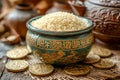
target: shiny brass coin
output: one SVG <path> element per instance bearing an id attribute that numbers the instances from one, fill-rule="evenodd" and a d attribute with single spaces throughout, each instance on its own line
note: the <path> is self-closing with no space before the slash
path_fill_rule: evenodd
<path id="1" fill-rule="evenodd" d="M 29 70 L 31 73 L 31 74 L 39 76 L 45 76 L 50 74 L 54 71 L 54 67 L 51 65 L 43 63 L 36 63 L 38 64 L 33 64 L 29 66 Z"/>
<path id="2" fill-rule="evenodd" d="M 14 48 L 11 50 L 7 52 L 6 56 L 11 59 L 19 59 L 23 58 L 27 56 L 29 52 L 26 46 L 20 46 L 15 48 Z"/>
<path id="3" fill-rule="evenodd" d="M 86 65 L 80 65 L 77 64 L 73 65 L 69 65 L 64 68 L 64 72 L 69 75 L 76 76 L 80 76 L 88 74 L 90 71 L 90 67 Z"/>
<path id="4" fill-rule="evenodd" d="M 111 61 L 107 59 L 100 59 L 102 60 L 97 63 L 94 63 L 93 66 L 97 68 L 106 69 L 111 68 L 115 66 L 115 65 L 116 64 Z"/>
<path id="5" fill-rule="evenodd" d="M 90 64 L 95 63 L 99 61 L 100 61 L 101 58 L 97 55 L 95 54 L 88 54 L 88 55 L 85 60 L 84 63 Z"/>
<path id="6" fill-rule="evenodd" d="M 28 67 L 28 62 L 24 60 L 14 60 L 10 61 L 5 65 L 6 69 L 12 72 L 18 72 L 25 71 Z"/>
<path id="7" fill-rule="evenodd" d="M 108 57 L 112 55 L 112 52 L 108 49 L 100 47 L 97 46 L 96 49 L 93 49 L 93 52 L 101 57 Z"/>

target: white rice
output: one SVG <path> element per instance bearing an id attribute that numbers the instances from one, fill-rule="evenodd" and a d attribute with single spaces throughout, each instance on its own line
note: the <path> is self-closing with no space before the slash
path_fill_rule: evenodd
<path id="1" fill-rule="evenodd" d="M 60 32 L 63 31 L 75 31 L 85 29 L 87 26 L 88 28 L 88 24 L 87 20 L 85 20 L 71 13 L 63 12 L 56 12 L 54 13 L 48 14 L 42 17 L 31 22 L 31 24 L 32 26 L 37 28 L 41 30 L 50 31 L 57 31 L 55 32 L 60 31 Z"/>

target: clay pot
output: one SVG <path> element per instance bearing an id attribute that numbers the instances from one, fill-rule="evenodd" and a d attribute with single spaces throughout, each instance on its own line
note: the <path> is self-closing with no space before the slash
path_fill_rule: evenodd
<path id="1" fill-rule="evenodd" d="M 12 34 L 17 34 L 21 36 L 19 37 L 25 38 L 27 30 L 26 26 L 26 22 L 31 18 L 37 15 L 38 14 L 34 11 L 33 10 L 29 5 L 25 4 L 18 4 L 13 11 L 8 14 L 6 18 L 6 25 L 9 26 L 10 30 L 14 33 Z"/>
<path id="2" fill-rule="evenodd" d="M 84 15 L 86 8 L 84 5 L 84 1 L 86 0 L 67 0 L 67 1 L 71 8 L 74 14 L 75 14 L 79 16 L 84 16 Z"/>
<path id="3" fill-rule="evenodd" d="M 60 11 L 68 12 L 72 12 L 72 10 L 70 6 L 67 2 L 66 0 L 55 0 L 55 1 L 52 8 L 49 9 L 46 13 L 46 14 Z"/>
<path id="4" fill-rule="evenodd" d="M 87 8 L 86 14 L 85 16 L 91 19 L 93 22 L 95 28 L 94 28 L 93 32 L 96 38 L 101 41 L 108 44 L 120 44 L 120 1 L 118 0 L 86 0 L 85 3 L 85 4 Z"/>
<path id="5" fill-rule="evenodd" d="M 85 0 L 77 1 L 77 2 L 75 0 L 55 0 L 54 5 L 53 7 L 47 11 L 47 15 L 48 13 L 57 12 L 58 11 L 70 12 L 70 13 L 73 13 L 79 16 L 83 16 L 83 14 L 85 10 L 85 7 L 83 2 Z M 80 2 L 81 4 L 79 4 Z M 78 3 L 76 4 L 76 3 Z M 81 5 L 82 4 L 82 5 Z"/>

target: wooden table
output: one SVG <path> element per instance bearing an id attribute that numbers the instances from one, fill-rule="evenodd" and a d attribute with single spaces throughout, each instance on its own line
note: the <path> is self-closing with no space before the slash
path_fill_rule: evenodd
<path id="1" fill-rule="evenodd" d="M 4 55 L 5 55 L 7 51 L 11 49 L 14 46 L 9 46 L 2 43 L 0 43 L 0 80 L 120 80 L 120 50 L 111 50 L 113 54 L 113 56 L 109 58 L 111 59 L 115 62 L 117 63 L 116 67 L 111 69 L 103 70 L 95 68 L 91 66 L 92 68 L 91 67 L 91 71 L 88 75 L 84 76 L 80 76 L 78 77 L 70 76 L 68 75 L 63 72 L 63 68 L 60 68 L 56 67 L 55 70 L 52 75 L 44 77 L 32 76 L 29 72 L 29 71 L 17 73 L 8 72 L 5 68 L 4 66 L 5 64 L 8 60 Z M 29 55 L 27 58 L 28 62 L 32 57 L 33 59 L 32 55 Z"/>

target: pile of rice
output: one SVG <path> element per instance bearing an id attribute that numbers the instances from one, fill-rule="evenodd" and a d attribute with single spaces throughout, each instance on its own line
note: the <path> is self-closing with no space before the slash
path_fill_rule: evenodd
<path id="1" fill-rule="evenodd" d="M 83 18 L 79 18 L 79 17 L 72 14 L 73 13 L 61 12 L 56 12 L 54 13 L 48 14 L 42 17 L 31 22 L 31 24 L 32 26 L 37 28 L 41 30 L 50 31 L 73 31 L 85 29 L 87 27 L 88 27 L 87 21 L 82 19 Z"/>

